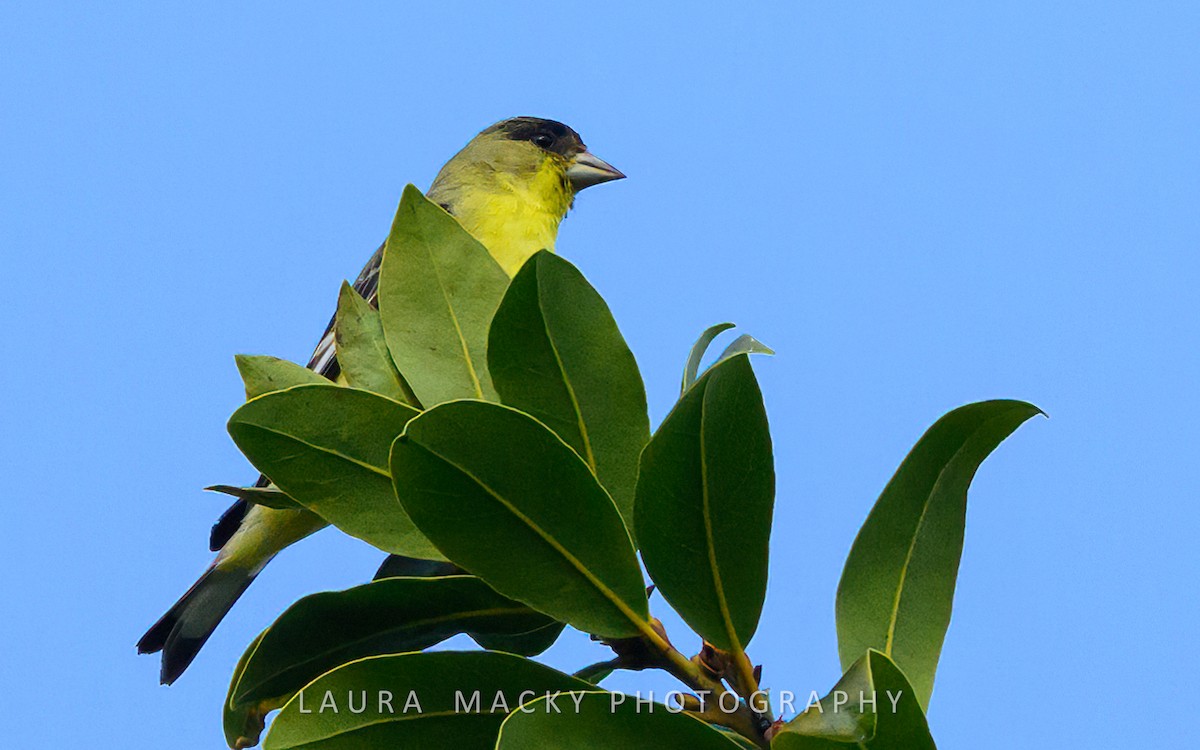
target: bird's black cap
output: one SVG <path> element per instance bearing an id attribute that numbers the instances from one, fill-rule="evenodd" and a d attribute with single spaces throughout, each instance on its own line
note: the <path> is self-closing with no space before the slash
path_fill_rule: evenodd
<path id="1" fill-rule="evenodd" d="M 484 134 L 499 133 L 508 139 L 529 141 L 543 150 L 554 153 L 569 159 L 587 150 L 577 132 L 561 122 L 536 117 L 522 116 L 501 121 L 483 131 Z"/>

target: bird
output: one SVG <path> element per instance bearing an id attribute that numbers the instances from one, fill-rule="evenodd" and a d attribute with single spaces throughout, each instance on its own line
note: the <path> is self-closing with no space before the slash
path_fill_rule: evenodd
<path id="1" fill-rule="evenodd" d="M 543 249 L 554 251 L 559 225 L 573 205 L 576 194 L 585 188 L 626 177 L 623 173 L 591 153 L 575 130 L 559 121 L 525 116 L 507 118 L 484 129 L 443 165 L 425 195 L 449 213 L 484 246 L 509 277 L 514 276 L 528 258 Z M 218 519 L 210 535 L 210 550 L 217 553 L 213 562 L 185 594 L 147 631 L 137 644 L 139 654 L 161 653 L 160 683 L 170 685 L 186 670 L 215 629 L 258 574 L 283 549 L 326 526 L 325 521 L 307 510 L 273 509 L 239 500 Z M 306 366 L 335 382 L 341 376 L 335 345 L 335 313 Z M 369 259 L 352 286 L 371 305 L 377 306 L 378 282 L 386 241 Z M 269 479 L 260 476 L 257 486 L 269 486 Z"/>

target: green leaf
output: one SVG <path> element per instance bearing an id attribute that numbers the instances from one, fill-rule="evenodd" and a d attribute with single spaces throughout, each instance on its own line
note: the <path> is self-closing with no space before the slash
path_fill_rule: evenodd
<path id="1" fill-rule="evenodd" d="M 593 664 L 583 668 L 575 672 L 574 676 L 593 684 L 598 685 L 615 671 L 612 660 Z"/>
<path id="2" fill-rule="evenodd" d="M 724 331 L 734 328 L 735 324 L 726 322 L 711 326 L 704 331 L 692 347 L 687 360 L 682 381 L 681 392 L 686 391 L 697 379 L 701 362 L 708 348 L 718 335 Z"/>
<path id="3" fill-rule="evenodd" d="M 493 750 L 500 725 L 507 714 L 532 696 L 563 691 L 595 689 L 587 683 L 521 657 L 493 652 L 426 652 L 372 657 L 346 664 L 318 678 L 289 702 L 273 722 L 264 744 L 265 750 L 393 750 L 397 748 L 418 748 L 422 750 Z M 339 711 L 319 711 L 323 701 L 335 701 Z M 415 696 L 420 708 L 410 702 Z"/>
<path id="4" fill-rule="evenodd" d="M 508 277 L 484 247 L 441 207 L 427 199 L 411 184 L 405 188 L 384 252 L 380 281 L 379 307 L 387 345 L 395 362 L 421 403 L 427 406 L 458 398 L 497 399 L 487 367 L 486 348 L 489 323 L 508 285 Z"/>
<path id="5" fill-rule="evenodd" d="M 312 680 L 342 664 L 372 655 L 422 650 L 461 632 L 476 635 L 517 635 L 555 624 L 544 615 L 499 595 L 477 578 L 462 575 L 436 578 L 397 578 L 380 580 L 343 591 L 319 593 L 302 598 L 285 611 L 247 652 L 239 680 L 230 689 L 228 704 L 234 707 L 279 706 Z"/>
<path id="6" fill-rule="evenodd" d="M 748 334 L 742 334 L 727 346 L 714 365 L 740 354 L 758 354 L 773 355 L 776 353 L 772 349 Z"/>
<path id="7" fill-rule="evenodd" d="M 329 380 L 315 372 L 295 363 L 274 357 L 259 355 L 236 355 L 235 360 L 243 381 L 248 400 L 264 394 L 282 390 L 293 386 L 307 384 L 330 384 Z"/>
<path id="8" fill-rule="evenodd" d="M 637 364 L 603 299 L 574 266 L 552 253 L 542 250 L 525 263 L 513 280 L 493 320 L 488 341 L 488 365 L 501 402 L 532 415 L 556 433 L 585 460 L 632 526 L 633 497 L 638 467 L 638 457 L 650 434 L 646 395 Z"/>
<path id="9" fill-rule="evenodd" d="M 682 382 L 681 393 L 692 386 L 700 374 L 700 366 L 707 349 L 719 334 L 735 327 L 733 323 L 721 323 L 710 327 L 703 332 L 692 348 L 687 361 Z M 741 354 L 763 354 L 772 355 L 776 352 L 748 334 L 742 334 L 725 348 L 709 369 L 726 360 Z"/>
<path id="10" fill-rule="evenodd" d="M 936 750 L 922 709 L 910 684 L 898 667 L 882 653 L 872 649 L 855 662 L 829 694 L 782 727 L 772 740 L 771 747 L 775 750 Z"/>
<path id="11" fill-rule="evenodd" d="M 743 750 L 759 750 L 759 745 L 754 741 L 732 730 L 716 725 L 710 725 L 714 729 L 731 741 L 736 745 Z"/>
<path id="12" fill-rule="evenodd" d="M 394 554 L 388 556 L 380 566 L 373 578 L 375 580 L 398 577 L 413 577 L 428 578 L 455 575 L 460 575 L 464 572 L 455 565 L 449 562 L 408 557 Z"/>
<path id="13" fill-rule="evenodd" d="M 257 745 L 262 732 L 265 727 L 265 717 L 271 711 L 279 707 L 279 705 L 232 706 L 227 696 L 223 709 L 223 727 L 227 745 L 234 750 L 241 750 Z M 267 631 L 263 631 L 254 639 L 240 658 L 234 670 L 229 689 L 231 695 L 243 672 L 247 663 Z"/>
<path id="14" fill-rule="evenodd" d="M 649 628 L 647 597 L 632 543 L 615 505 L 577 454 L 549 429 L 526 414 L 501 405 L 477 401 L 455 401 L 434 408 L 413 419 L 392 448 L 391 465 L 397 496 L 415 523 L 448 559 L 483 579 L 497 591 L 589 633 L 615 638 L 635 636 Z"/>
<path id="15" fill-rule="evenodd" d="M 545 750 L 549 748 L 569 748 L 573 750 L 737 750 L 738 745 L 704 722 L 682 713 L 674 713 L 663 704 L 642 702 L 639 706 L 637 699 L 619 693 L 589 692 L 582 695 L 561 696 L 550 699 L 544 696 L 528 702 L 504 721 L 495 750 Z"/>
<path id="16" fill-rule="evenodd" d="M 755 633 L 766 592 L 769 541 L 774 494 L 774 473 L 770 434 L 761 393 L 747 356 L 737 356 L 713 366 L 682 396 L 643 452 L 637 490 L 636 528 L 646 569 L 662 594 L 695 631 L 721 650 L 743 650 Z"/>
<path id="17" fill-rule="evenodd" d="M 956 579 L 962 549 L 968 488 L 980 464 L 1007 436 L 1041 410 L 1023 401 L 998 400 L 971 404 L 955 409 L 937 421 L 909 453 L 875 504 L 850 550 L 838 588 L 836 614 L 840 658 L 845 669 L 870 647 L 883 652 L 899 665 L 910 679 L 922 706 L 928 706 L 941 647 L 949 624 Z"/>
<path id="18" fill-rule="evenodd" d="M 275 487 L 240 487 L 229 485 L 213 485 L 203 489 L 236 497 L 249 503 L 280 510 L 300 510 L 304 507 Z"/>
<path id="19" fill-rule="evenodd" d="M 494 651 L 501 651 L 526 656 L 535 656 L 547 650 L 558 638 L 565 627 L 564 623 L 550 620 L 547 624 L 525 632 L 512 634 L 496 633 L 470 633 L 471 637 L 480 647 Z"/>
<path id="20" fill-rule="evenodd" d="M 362 390 L 329 385 L 302 385 L 255 398 L 238 409 L 229 420 L 228 431 L 247 458 L 288 496 L 342 530 L 388 552 L 421 558 L 442 559 L 435 548 L 420 534 L 395 500 L 387 462 L 391 443 L 418 411 L 408 406 Z"/>
<path id="21" fill-rule="evenodd" d="M 335 339 L 338 363 L 349 385 L 376 393 L 419 409 L 420 405 L 395 365 L 388 350 L 379 313 L 348 283 L 342 282 L 336 316 Z"/>

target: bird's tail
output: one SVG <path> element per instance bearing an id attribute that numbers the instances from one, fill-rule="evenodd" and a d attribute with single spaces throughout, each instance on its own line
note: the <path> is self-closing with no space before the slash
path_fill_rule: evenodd
<path id="1" fill-rule="evenodd" d="M 208 568 L 188 591 L 150 628 L 136 645 L 140 654 L 163 652 L 160 679 L 167 686 L 174 682 L 190 664 L 217 626 L 254 579 L 258 570 L 222 566 L 219 561 Z"/>
<path id="2" fill-rule="evenodd" d="M 274 509 L 253 504 L 241 515 L 236 530 L 222 545 L 215 561 L 199 579 L 142 638 L 137 645 L 140 654 L 162 652 L 161 683 L 173 683 L 190 664 L 221 621 L 258 574 L 279 551 L 325 526 L 326 521 L 306 510 Z"/>

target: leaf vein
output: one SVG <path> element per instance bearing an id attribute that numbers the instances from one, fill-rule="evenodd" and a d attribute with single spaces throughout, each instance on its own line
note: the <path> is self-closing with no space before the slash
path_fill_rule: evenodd
<path id="1" fill-rule="evenodd" d="M 626 602 L 601 580 L 553 536 L 521 511 L 507 499 L 464 467 L 426 446 L 413 442 L 423 450 L 466 476 L 517 518 L 571 565 L 625 617 L 641 630 L 653 632 L 646 620 L 633 611 Z"/>

